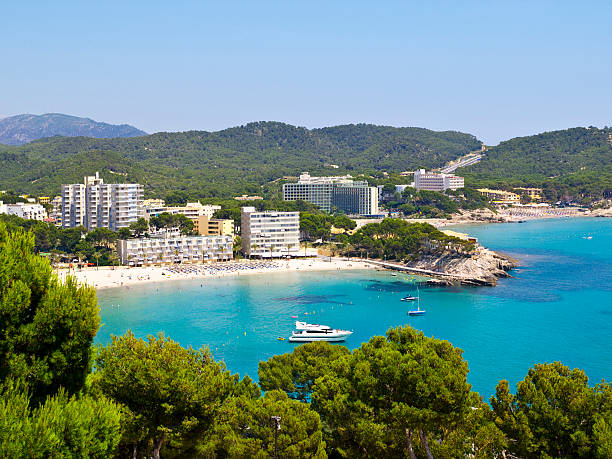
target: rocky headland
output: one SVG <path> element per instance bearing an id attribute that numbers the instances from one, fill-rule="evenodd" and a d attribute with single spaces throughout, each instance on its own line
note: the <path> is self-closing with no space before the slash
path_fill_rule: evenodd
<path id="1" fill-rule="evenodd" d="M 518 261 L 506 255 L 493 251 L 481 246 L 476 246 L 473 251 L 460 253 L 452 251 L 446 251 L 438 255 L 423 255 L 417 260 L 408 262 L 404 266 L 417 270 L 421 270 L 423 274 L 433 276 L 427 283 L 433 285 L 480 285 L 495 286 L 499 277 L 510 277 L 509 271 L 518 266 Z"/>

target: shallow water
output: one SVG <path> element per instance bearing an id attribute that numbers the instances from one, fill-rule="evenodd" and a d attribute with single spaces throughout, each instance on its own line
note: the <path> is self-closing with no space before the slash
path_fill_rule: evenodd
<path id="1" fill-rule="evenodd" d="M 469 382 L 488 399 L 500 379 L 507 379 L 513 384 L 523 378 L 532 363 L 559 360 L 570 366 L 584 369 L 593 383 L 612 376 L 612 219 L 584 219 L 533 220 L 522 224 L 496 224 L 456 228 L 476 236 L 484 246 L 510 254 L 520 260 L 520 267 L 512 272 L 514 278 L 502 279 L 497 287 L 420 288 L 421 307 L 428 311 L 424 317 L 408 317 L 406 311 L 414 306 L 400 301 L 401 296 L 416 292 L 412 276 L 373 271 L 311 272 L 242 276 L 215 279 L 179 281 L 100 291 L 99 295 L 103 325 L 96 338 L 97 342 L 107 343 L 111 334 L 121 334 L 130 328 L 138 337 L 162 332 L 184 345 L 208 345 L 216 358 L 224 360 L 231 371 L 257 378 L 258 362 L 276 354 L 290 351 L 295 345 L 276 338 L 290 335 L 296 319 L 355 330 L 345 345 L 352 348 L 393 326 L 409 324 L 424 331 L 427 335 L 448 340 L 463 350 L 470 367 Z"/>

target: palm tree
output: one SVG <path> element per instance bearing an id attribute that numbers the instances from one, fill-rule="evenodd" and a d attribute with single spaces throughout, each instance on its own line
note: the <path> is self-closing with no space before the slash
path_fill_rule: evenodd
<path id="1" fill-rule="evenodd" d="M 259 247 L 258 244 L 254 243 L 252 243 L 251 246 L 252 251 L 251 252 L 249 256 L 250 260 L 252 257 L 253 252 L 255 252 L 258 248 Z"/>
<path id="2" fill-rule="evenodd" d="M 101 255 L 101 254 L 98 250 L 94 251 L 93 256 L 96 260 L 97 265 L 96 269 L 98 272 L 99 268 L 99 259 Z"/>

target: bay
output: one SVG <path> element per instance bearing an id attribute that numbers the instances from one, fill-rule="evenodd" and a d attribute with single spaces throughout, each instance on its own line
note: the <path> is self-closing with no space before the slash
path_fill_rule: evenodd
<path id="1" fill-rule="evenodd" d="M 289 336 L 297 319 L 355 330 L 345 345 L 353 349 L 374 335 L 383 334 L 389 327 L 409 324 L 424 331 L 426 335 L 446 340 L 463 349 L 470 368 L 469 381 L 477 391 L 488 399 L 500 379 L 509 379 L 512 388 L 534 363 L 560 361 L 567 365 L 584 369 L 593 384 L 612 375 L 612 219 L 579 218 L 528 221 L 524 223 L 463 226 L 454 229 L 476 236 L 483 245 L 519 259 L 520 267 L 512 271 L 512 278 L 501 279 L 497 287 L 420 287 L 421 307 L 428 311 L 423 317 L 407 317 L 410 305 L 400 301 L 401 296 L 415 292 L 414 277 L 370 270 L 306 272 L 175 281 L 99 291 L 102 325 L 95 341 L 108 344 L 111 334 L 122 334 L 129 329 L 141 337 L 162 332 L 183 345 L 197 347 L 208 345 L 216 359 L 223 360 L 231 371 L 257 379 L 258 362 L 273 355 L 291 351 L 295 345 L 276 338 Z"/>

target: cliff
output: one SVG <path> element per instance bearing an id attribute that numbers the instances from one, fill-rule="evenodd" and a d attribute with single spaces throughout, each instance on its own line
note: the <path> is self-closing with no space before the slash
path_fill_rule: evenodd
<path id="1" fill-rule="evenodd" d="M 417 269 L 433 271 L 440 274 L 427 283 L 438 285 L 453 285 L 457 284 L 468 285 L 484 285 L 495 286 L 499 277 L 509 277 L 508 271 L 518 265 L 517 260 L 507 256 L 480 246 L 477 246 L 471 254 L 446 251 L 440 255 L 425 255 L 412 262 L 406 263 L 406 266 Z"/>

